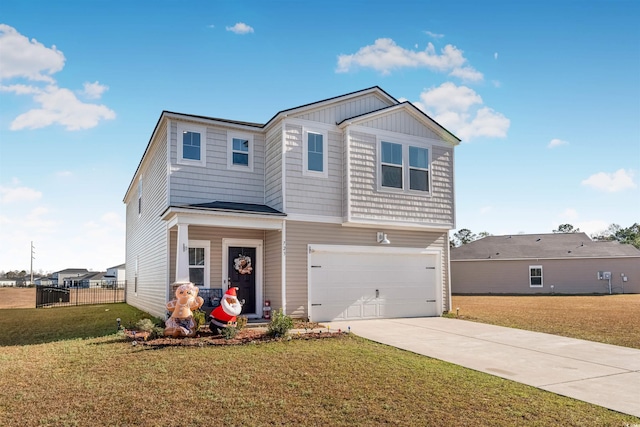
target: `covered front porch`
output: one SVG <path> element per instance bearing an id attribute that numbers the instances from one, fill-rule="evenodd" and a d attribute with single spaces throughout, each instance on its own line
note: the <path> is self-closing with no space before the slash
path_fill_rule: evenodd
<path id="1" fill-rule="evenodd" d="M 254 205 L 216 202 L 209 204 L 193 205 L 169 208 L 162 216 L 167 223 L 169 282 L 167 286 L 166 301 L 174 299 L 174 290 L 180 283 L 191 282 L 200 288 L 200 295 L 206 300 L 202 309 L 208 313 L 217 305 L 222 294 L 231 287 L 237 287 L 239 300 L 244 301 L 242 314 L 251 319 L 263 318 L 265 301 L 269 301 L 272 307 L 279 308 L 285 299 L 282 278 L 283 255 L 285 244 L 283 231 L 285 214 L 263 205 Z"/>

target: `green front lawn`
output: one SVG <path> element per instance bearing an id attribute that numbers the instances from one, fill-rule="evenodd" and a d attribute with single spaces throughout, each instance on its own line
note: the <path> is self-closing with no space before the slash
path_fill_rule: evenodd
<path id="1" fill-rule="evenodd" d="M 162 426 L 171 425 L 208 426 L 293 425 L 334 426 L 349 425 L 378 425 L 425 426 L 429 425 L 508 426 L 518 425 L 563 426 L 620 426 L 640 424 L 640 419 L 527 386 L 372 342 L 353 336 L 320 340 L 295 340 L 239 346 L 181 347 L 151 348 L 124 342 L 116 334 L 98 338 L 66 340 L 28 345 L 6 345 L 0 348 L 0 410 L 3 426 L 44 425 Z M 74 307 L 45 310 L 31 310 L 29 320 L 40 325 L 38 329 L 42 336 L 50 336 L 66 322 L 78 323 L 79 313 L 68 314 Z M 116 304 L 99 310 L 86 307 L 95 324 L 106 313 L 115 320 Z M 6 329 L 23 327 L 6 319 L 15 315 L 15 310 L 0 310 L 0 325 Z M 99 327 L 89 334 L 79 334 L 76 339 L 98 333 Z M 43 322 L 41 316 L 52 316 Z"/>

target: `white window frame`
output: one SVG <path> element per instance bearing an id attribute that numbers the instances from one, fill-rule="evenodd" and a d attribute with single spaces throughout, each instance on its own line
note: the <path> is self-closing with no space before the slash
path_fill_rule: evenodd
<path id="1" fill-rule="evenodd" d="M 398 193 L 429 196 L 432 194 L 432 180 L 431 167 L 432 145 L 428 144 L 420 144 L 415 141 L 404 140 L 401 138 L 388 137 L 379 137 L 377 141 L 377 188 L 378 192 Z M 382 144 L 383 142 L 401 145 L 402 149 L 402 165 L 388 164 L 390 166 L 402 168 L 402 188 L 388 187 L 382 185 Z M 421 148 L 427 150 L 427 163 L 428 167 L 426 169 L 417 167 L 410 166 L 409 147 Z M 410 171 L 413 169 L 427 172 L 427 191 L 422 190 L 410 189 Z"/>
<path id="2" fill-rule="evenodd" d="M 200 287 L 205 288 L 210 288 L 210 248 L 211 242 L 207 240 L 189 240 L 189 249 L 204 248 L 204 259 L 205 263 L 203 267 L 204 269 L 204 284 Z M 192 267 L 189 263 L 188 265 L 189 272 Z"/>
<path id="3" fill-rule="evenodd" d="M 140 217 L 142 212 L 142 202 L 143 186 L 143 182 L 142 177 L 139 178 L 138 187 L 138 217 Z"/>
<path id="4" fill-rule="evenodd" d="M 543 286 L 543 278 L 544 276 L 543 269 L 542 265 L 530 265 L 528 270 L 529 282 L 529 286 L 532 288 L 542 288 Z M 537 276 L 532 276 L 531 274 L 531 270 L 534 269 L 540 269 L 540 280 L 541 284 L 537 285 L 532 284 L 531 279 L 534 277 L 539 277 Z"/>
<path id="5" fill-rule="evenodd" d="M 182 123 L 178 123 L 177 130 L 177 164 L 205 167 L 206 165 L 206 153 L 207 149 L 206 136 L 206 127 L 193 124 Z M 183 144 L 182 135 L 186 132 L 198 133 L 201 135 L 200 140 L 201 145 L 200 148 L 200 160 L 186 159 L 183 156 Z"/>
<path id="6" fill-rule="evenodd" d="M 236 132 L 228 132 L 227 137 L 227 154 L 227 165 L 228 169 L 232 170 L 236 170 L 253 172 L 254 166 L 254 138 L 253 134 Z M 233 163 L 233 139 L 239 139 L 248 140 L 248 165 L 239 165 Z"/>
<path id="7" fill-rule="evenodd" d="M 309 128 L 303 128 L 303 175 L 317 177 L 328 178 L 328 133 L 326 130 L 322 130 Z M 309 134 L 321 135 L 323 139 L 323 170 L 319 171 L 309 170 L 308 165 L 309 140 L 308 138 Z"/>

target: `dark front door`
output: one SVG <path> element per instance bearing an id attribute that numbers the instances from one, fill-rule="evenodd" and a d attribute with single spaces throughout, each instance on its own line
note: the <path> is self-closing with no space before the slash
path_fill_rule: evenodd
<path id="1" fill-rule="evenodd" d="M 238 247 L 229 247 L 228 251 L 229 267 L 228 265 L 229 277 L 229 286 L 238 288 L 237 294 L 240 301 L 244 300 L 244 304 L 242 310 L 242 314 L 249 314 L 256 313 L 256 294 L 255 277 L 257 265 L 256 264 L 256 248 Z"/>

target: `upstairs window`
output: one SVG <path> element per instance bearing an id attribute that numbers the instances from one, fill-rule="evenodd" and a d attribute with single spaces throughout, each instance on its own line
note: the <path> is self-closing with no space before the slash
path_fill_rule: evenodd
<path id="1" fill-rule="evenodd" d="M 380 141 L 379 149 L 378 190 L 401 191 L 407 193 L 412 192 L 421 192 L 428 193 L 430 188 L 430 168 L 429 149 L 405 143 L 397 142 Z"/>
<path id="2" fill-rule="evenodd" d="M 429 176 L 428 155 L 428 151 L 426 148 L 422 148 L 410 146 L 409 149 L 409 176 L 410 190 L 428 191 L 429 187 Z"/>
<path id="3" fill-rule="evenodd" d="M 178 154 L 178 163 L 201 166 L 206 166 L 206 131 L 204 127 L 180 123 L 178 126 L 177 138 Z"/>
<path id="4" fill-rule="evenodd" d="M 303 174 L 308 175 L 326 177 L 328 176 L 328 145 L 327 132 L 304 129 L 303 136 L 303 162 L 304 166 L 303 170 Z"/>
<path id="5" fill-rule="evenodd" d="M 403 163 L 402 146 L 401 144 L 386 142 L 382 141 L 381 144 L 381 185 L 384 187 L 403 189 Z"/>
<path id="6" fill-rule="evenodd" d="M 228 168 L 233 169 L 246 170 L 253 171 L 253 136 L 248 134 L 230 133 L 228 135 Z"/>

